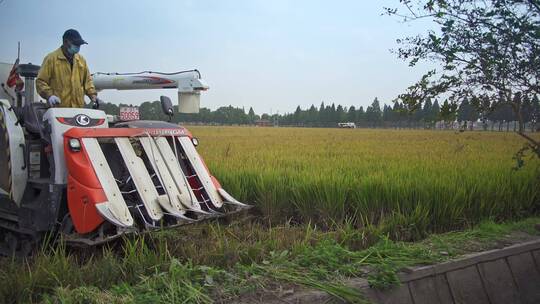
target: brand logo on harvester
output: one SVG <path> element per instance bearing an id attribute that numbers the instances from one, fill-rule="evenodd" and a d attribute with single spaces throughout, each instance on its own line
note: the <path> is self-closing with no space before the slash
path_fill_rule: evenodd
<path id="1" fill-rule="evenodd" d="M 87 117 L 89 116 L 82 114 L 78 114 L 80 115 L 75 116 L 75 120 L 78 125 L 82 126 L 86 126 L 90 124 L 90 117 Z"/>
<path id="2" fill-rule="evenodd" d="M 148 134 L 152 136 L 176 136 L 185 135 L 185 130 L 180 128 L 176 129 L 145 129 L 143 133 Z"/>
<path id="3" fill-rule="evenodd" d="M 132 83 L 135 84 L 143 84 L 156 85 L 171 84 L 175 82 L 168 79 L 158 77 L 148 76 L 140 76 L 139 79 L 133 81 Z"/>

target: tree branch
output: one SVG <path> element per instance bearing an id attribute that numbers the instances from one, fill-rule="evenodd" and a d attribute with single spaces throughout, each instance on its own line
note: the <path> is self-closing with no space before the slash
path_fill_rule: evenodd
<path id="1" fill-rule="evenodd" d="M 540 1 L 532 0 L 528 0 L 529 3 L 535 8 L 536 8 L 537 11 L 540 12 L 540 3 L 539 3 Z"/>

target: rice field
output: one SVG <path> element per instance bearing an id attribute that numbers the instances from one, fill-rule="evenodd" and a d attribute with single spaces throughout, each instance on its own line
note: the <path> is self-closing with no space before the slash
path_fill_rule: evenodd
<path id="1" fill-rule="evenodd" d="M 526 160 L 526 166 L 516 172 L 512 156 L 523 145 L 517 135 L 505 133 L 385 130 L 365 130 L 233 127 L 188 127 L 200 140 L 199 151 L 214 174 L 228 191 L 243 201 L 255 205 L 255 214 L 222 221 L 205 222 L 143 235 L 134 235 L 91 250 L 66 247 L 63 242 L 45 242 L 33 256 L 23 260 L 0 257 L 0 303 L 235 303 L 239 297 L 255 297 L 267 293 L 274 294 L 300 286 L 322 290 L 346 302 L 365 303 L 361 294 L 342 283 L 349 277 L 364 277 L 375 288 L 387 288 L 397 283 L 397 273 L 402 267 L 439 262 L 473 251 L 504 237 L 513 238 L 512 232 L 535 234 L 540 208 L 540 162 L 536 159 Z M 428 235 L 432 233 L 473 227 L 468 231 Z M 409 243 L 398 241 L 425 238 L 422 242 Z"/>
<path id="2" fill-rule="evenodd" d="M 524 142 L 515 134 L 491 132 L 465 132 L 414 130 L 327 129 L 234 127 L 211 127 L 189 126 L 192 133 L 200 139 L 199 151 L 214 174 L 229 192 L 242 201 L 255 205 L 263 217 L 272 223 L 313 223 L 322 227 L 345 223 L 359 227 L 374 227 L 398 239 L 413 240 L 424 237 L 429 233 L 458 229 L 485 219 L 504 220 L 528 216 L 540 210 L 540 162 L 535 158 L 527 159 L 525 167 L 514 171 L 516 161 L 511 158 Z"/>

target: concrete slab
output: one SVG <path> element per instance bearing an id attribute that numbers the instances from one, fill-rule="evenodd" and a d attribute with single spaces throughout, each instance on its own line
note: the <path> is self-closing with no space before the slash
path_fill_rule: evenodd
<path id="1" fill-rule="evenodd" d="M 507 260 L 509 264 L 516 284 L 521 297 L 521 302 L 524 304 L 536 304 L 540 303 L 540 274 L 537 268 L 531 252 L 524 253 L 508 257 Z"/>
<path id="2" fill-rule="evenodd" d="M 439 304 L 438 297 L 436 289 L 434 277 L 428 277 L 426 278 L 409 282 L 409 288 L 415 304 Z"/>
<path id="3" fill-rule="evenodd" d="M 447 278 L 455 303 L 458 304 L 472 303 L 479 304 L 490 304 L 490 303 L 485 291 L 476 266 L 469 266 L 469 267 L 462 269 L 452 271 L 447 273 Z"/>
<path id="4" fill-rule="evenodd" d="M 453 304 L 453 302 L 448 285 L 446 279 L 443 274 L 437 276 L 433 276 L 422 279 L 409 282 L 409 286 L 411 294 L 415 304 Z"/>
<path id="5" fill-rule="evenodd" d="M 513 279 L 512 274 L 504 258 L 493 261 L 478 264 L 478 269 L 484 284 L 484 287 L 490 300 L 491 304 L 496 304 L 521 303 L 519 293 Z"/>
<path id="6" fill-rule="evenodd" d="M 532 253 L 536 263 L 537 269 L 539 272 L 540 270 L 540 250 L 535 250 L 537 251 L 533 251 Z"/>
<path id="7" fill-rule="evenodd" d="M 448 282 L 445 274 L 440 274 L 435 277 L 435 283 L 439 301 L 440 304 L 454 304 L 454 302 Z"/>
<path id="8" fill-rule="evenodd" d="M 458 259 L 438 264 L 426 266 L 417 267 L 411 272 L 399 275 L 402 282 L 406 282 L 419 279 L 424 277 L 436 275 L 458 269 L 462 269 L 483 262 L 490 261 L 535 250 L 540 249 L 540 239 L 517 244 L 501 249 L 497 249 L 481 252 L 466 255 Z"/>
<path id="9" fill-rule="evenodd" d="M 377 292 L 378 304 L 392 304 L 396 303 L 405 304 L 414 304 L 410 294 L 409 289 L 407 284 L 403 284 L 399 286 L 389 290 Z"/>

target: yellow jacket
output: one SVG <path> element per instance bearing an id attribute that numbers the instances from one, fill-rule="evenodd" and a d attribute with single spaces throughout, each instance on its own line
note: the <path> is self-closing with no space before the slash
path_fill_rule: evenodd
<path id="1" fill-rule="evenodd" d="M 61 101 L 60 107 L 84 107 L 84 93 L 88 96 L 97 94 L 87 65 L 85 60 L 80 54 L 75 54 L 72 67 L 60 48 L 58 49 L 48 54 L 45 58 L 39 72 L 36 82 L 37 91 L 41 97 L 47 99 L 52 95 L 59 97 Z"/>

